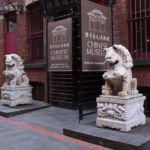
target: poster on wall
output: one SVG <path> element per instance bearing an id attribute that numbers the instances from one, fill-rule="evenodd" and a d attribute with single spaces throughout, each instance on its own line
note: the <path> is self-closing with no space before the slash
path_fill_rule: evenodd
<path id="1" fill-rule="evenodd" d="M 104 49 L 110 47 L 112 44 L 112 32 L 111 15 L 111 11 L 110 7 L 108 7 L 92 2 L 88 0 L 82 0 L 81 6 L 81 10 L 82 22 L 81 21 L 82 27 L 81 26 L 82 32 L 82 71 L 102 71 L 106 70 L 106 67 L 104 63 L 105 51 Z"/>
<path id="2" fill-rule="evenodd" d="M 59 21 L 53 22 L 48 23 L 48 71 L 72 71 L 72 18 L 67 18 L 69 19 L 64 19 Z"/>

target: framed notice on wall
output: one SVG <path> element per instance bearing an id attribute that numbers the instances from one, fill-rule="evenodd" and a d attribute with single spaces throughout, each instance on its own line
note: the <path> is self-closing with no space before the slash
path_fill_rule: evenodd
<path id="1" fill-rule="evenodd" d="M 64 19 L 59 21 L 53 22 L 48 23 L 48 71 L 72 71 L 72 18 L 67 18 L 69 19 Z"/>
<path id="2" fill-rule="evenodd" d="M 82 32 L 82 71 L 101 71 L 106 70 L 106 66 L 104 64 L 105 51 L 104 49 L 112 45 L 112 30 L 111 11 L 110 7 L 108 7 L 92 2 L 88 0 L 82 0 L 81 3 L 81 20 L 82 28 L 81 26 Z"/>

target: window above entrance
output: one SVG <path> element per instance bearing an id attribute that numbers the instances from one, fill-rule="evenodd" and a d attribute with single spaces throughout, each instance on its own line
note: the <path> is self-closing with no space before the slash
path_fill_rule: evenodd
<path id="1" fill-rule="evenodd" d="M 148 0 L 130 0 L 129 3 L 129 10 L 130 14 L 129 19 L 129 27 L 131 32 L 130 33 L 130 39 L 131 51 L 134 59 L 136 60 L 140 60 L 149 59 L 150 57 L 150 1 Z"/>
<path id="2" fill-rule="evenodd" d="M 28 47 L 28 57 L 26 61 L 26 64 L 37 64 L 42 63 L 44 62 L 43 41 L 43 18 L 39 5 L 39 3 L 34 3 L 34 4 L 29 6 L 27 10 L 28 16 Z"/>

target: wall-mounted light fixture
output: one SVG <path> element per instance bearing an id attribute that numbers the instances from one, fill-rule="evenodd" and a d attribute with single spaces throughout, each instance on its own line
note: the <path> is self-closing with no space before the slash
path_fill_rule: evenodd
<path id="1" fill-rule="evenodd" d="M 9 5 L 5 6 L 0 6 L 0 15 L 3 15 L 11 11 L 15 11 L 21 13 L 23 13 L 23 10 L 24 8 L 22 4 L 14 3 L 12 3 L 12 0 L 6 0 L 6 3 Z"/>

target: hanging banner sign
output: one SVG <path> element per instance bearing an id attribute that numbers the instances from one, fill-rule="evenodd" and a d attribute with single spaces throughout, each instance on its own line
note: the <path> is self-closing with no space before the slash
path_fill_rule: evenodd
<path id="1" fill-rule="evenodd" d="M 81 3 L 81 12 L 82 20 L 81 18 L 82 30 L 82 71 L 102 71 L 106 70 L 106 66 L 104 64 L 105 50 L 103 49 L 110 47 L 112 44 L 112 32 L 111 15 L 111 11 L 110 7 L 108 7 L 86 0 L 82 0 Z"/>
<path id="2" fill-rule="evenodd" d="M 67 18 L 69 19 L 59 20 L 61 21 L 52 22 L 48 23 L 48 70 L 51 71 L 72 71 L 72 18 Z"/>

